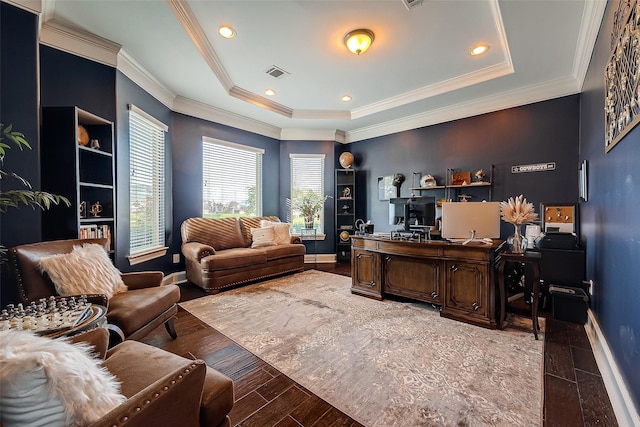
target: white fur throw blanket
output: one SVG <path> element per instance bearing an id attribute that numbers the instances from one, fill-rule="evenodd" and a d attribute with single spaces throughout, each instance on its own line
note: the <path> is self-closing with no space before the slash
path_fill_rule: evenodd
<path id="1" fill-rule="evenodd" d="M 38 336 L 28 331 L 5 330 L 0 332 L 0 417 L 3 427 L 22 426 L 82 426 L 98 419 L 127 399 L 119 393 L 119 382 L 101 365 L 101 361 L 92 355 L 92 348 L 87 344 L 72 344 L 63 339 L 51 339 Z"/>

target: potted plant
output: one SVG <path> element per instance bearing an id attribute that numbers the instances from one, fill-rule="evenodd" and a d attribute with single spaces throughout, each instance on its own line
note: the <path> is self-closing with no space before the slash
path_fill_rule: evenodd
<path id="1" fill-rule="evenodd" d="M 32 149 L 21 132 L 14 131 L 11 124 L 7 125 L 0 123 L 0 179 L 4 185 L 7 180 L 17 182 L 21 188 L 5 190 L 0 190 L 0 213 L 5 213 L 10 208 L 18 208 L 22 205 L 30 206 L 32 209 L 39 208 L 42 210 L 48 210 L 54 205 L 58 205 L 63 202 L 67 207 L 71 206 L 69 200 L 65 197 L 42 191 L 33 191 L 29 182 L 17 174 L 12 172 L 8 172 L 4 170 L 4 162 L 6 151 L 12 147 L 5 140 L 11 142 L 21 150 L 24 148 Z M 0 244 L 0 264 L 4 264 L 7 259 L 7 248 Z"/>
<path id="2" fill-rule="evenodd" d="M 293 198 L 292 203 L 292 209 L 300 213 L 304 217 L 305 228 L 309 229 L 314 228 L 314 223 L 316 218 L 319 218 L 319 214 L 323 207 L 327 199 L 332 196 L 327 195 L 323 196 L 309 190 L 308 192 L 300 194 Z"/>

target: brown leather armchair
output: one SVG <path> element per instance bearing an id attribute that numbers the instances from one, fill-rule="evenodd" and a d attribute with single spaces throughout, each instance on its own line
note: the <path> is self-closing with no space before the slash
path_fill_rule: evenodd
<path id="1" fill-rule="evenodd" d="M 228 415 L 234 404 L 233 382 L 230 378 L 209 367 L 201 360 L 191 360 L 140 342 L 128 340 L 106 351 L 108 333 L 103 327 L 70 338 L 74 342 L 86 342 L 94 346 L 96 354 L 104 359 L 103 366 L 121 382 L 121 393 L 127 397 L 126 401 L 92 424 L 91 427 L 110 426 L 144 427 L 149 426 L 202 426 L 227 427 L 231 424 Z"/>
<path id="2" fill-rule="evenodd" d="M 110 329 L 116 333 L 121 341 L 128 339 L 136 340 L 143 337 L 163 323 L 170 336 L 175 339 L 177 335 L 174 326 L 174 317 L 177 312 L 177 304 L 180 298 L 179 286 L 173 285 L 162 286 L 163 272 L 136 272 L 122 274 L 122 278 L 129 290 L 115 295 L 107 301 L 103 295 L 88 295 L 91 300 L 102 300 L 107 307 L 107 319 Z M 39 260 L 44 257 L 57 254 L 70 253 L 75 245 L 81 245 L 87 243 L 95 243 L 105 246 L 107 239 L 78 239 L 41 242 L 13 247 L 9 252 L 10 261 L 18 288 L 19 295 L 24 303 L 30 303 L 39 299 L 57 295 L 55 287 L 47 275 L 40 271 Z"/>

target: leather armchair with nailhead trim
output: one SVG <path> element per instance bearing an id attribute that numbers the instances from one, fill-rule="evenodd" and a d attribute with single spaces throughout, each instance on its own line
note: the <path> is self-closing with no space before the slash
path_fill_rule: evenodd
<path id="1" fill-rule="evenodd" d="M 127 397 L 126 401 L 92 424 L 91 427 L 122 426 L 130 427 L 197 426 L 230 427 L 230 421 L 228 415 L 234 404 L 233 382 L 230 378 L 209 367 L 201 359 L 190 360 L 164 350 L 136 341 L 128 340 L 107 350 L 108 332 L 104 327 L 71 337 L 72 342 L 86 342 L 94 346 L 96 356 L 104 358 L 103 366 L 121 382 L 121 393 Z"/>

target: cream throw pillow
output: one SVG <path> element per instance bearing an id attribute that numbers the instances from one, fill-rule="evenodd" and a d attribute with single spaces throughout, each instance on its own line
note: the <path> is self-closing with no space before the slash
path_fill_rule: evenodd
<path id="1" fill-rule="evenodd" d="M 49 275 L 59 295 L 64 296 L 87 294 L 103 294 L 110 298 L 117 293 L 126 291 L 127 287 L 122 280 L 120 271 L 113 265 L 108 255 L 102 246 L 97 244 L 85 244 L 81 246 L 74 246 L 72 252 L 65 254 L 54 255 L 42 258 L 39 263 L 41 270 Z"/>
<path id="2" fill-rule="evenodd" d="M 275 233 L 273 227 L 268 227 L 264 228 L 251 228 L 252 239 L 252 243 L 251 247 L 256 248 L 276 245 L 275 240 Z"/>
<path id="3" fill-rule="evenodd" d="M 260 220 L 260 228 L 274 227 L 275 238 L 274 240 L 276 245 L 291 244 L 290 225 L 291 224 L 272 221 L 264 220 Z"/>
<path id="4" fill-rule="evenodd" d="M 57 340 L 38 336 L 29 331 L 5 330 L 0 333 L 0 409 L 0 420 L 3 427 L 30 426 L 83 426 L 97 420 L 125 401 L 126 397 L 121 394 L 118 381 L 101 365 L 101 361 L 92 355 L 92 347 L 86 343 L 71 344 L 64 339 Z"/>

